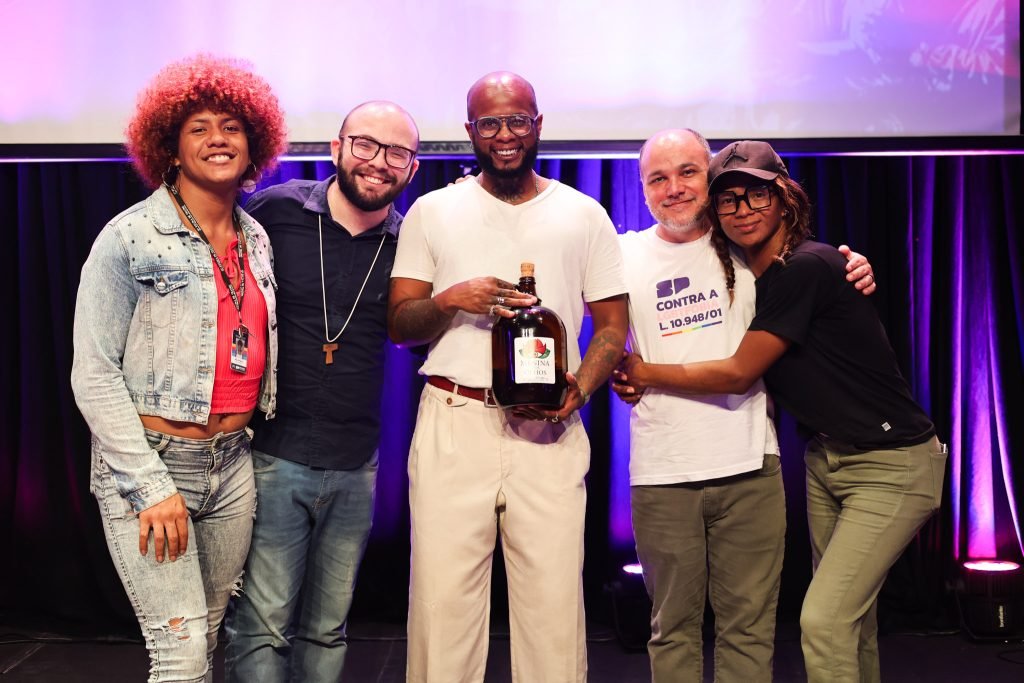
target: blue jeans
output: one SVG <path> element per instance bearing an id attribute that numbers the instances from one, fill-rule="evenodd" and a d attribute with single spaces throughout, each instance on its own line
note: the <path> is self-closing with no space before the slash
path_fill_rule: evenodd
<path id="1" fill-rule="evenodd" d="M 347 651 L 346 624 L 358 568 L 371 528 L 377 468 L 377 454 L 357 470 L 324 470 L 253 451 L 258 505 L 250 553 L 247 562 L 244 592 L 235 601 L 227 622 L 228 642 L 226 649 L 227 680 L 248 683 L 339 681 Z"/>
<path id="2" fill-rule="evenodd" d="M 119 494 L 102 451 L 94 445 L 91 488 L 98 502 L 108 547 L 117 570 L 140 623 L 150 657 L 150 683 L 165 681 L 212 681 L 212 658 L 220 625 L 231 593 L 239 584 L 251 533 L 255 500 L 249 435 L 245 430 L 204 439 L 174 437 L 146 430 L 150 445 L 158 451 L 179 493 L 183 496 L 190 514 L 187 552 L 175 561 L 156 562 L 152 541 L 145 557 L 138 551 L 139 521 L 128 501 Z"/>

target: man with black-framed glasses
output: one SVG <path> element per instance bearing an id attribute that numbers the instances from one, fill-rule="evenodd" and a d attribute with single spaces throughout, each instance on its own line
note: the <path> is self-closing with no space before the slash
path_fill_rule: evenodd
<path id="1" fill-rule="evenodd" d="M 476 178 L 421 196 L 410 209 L 399 244 L 390 293 L 389 330 L 393 341 L 402 345 L 431 344 L 421 373 L 427 376 L 409 458 L 412 555 L 407 680 L 415 683 L 483 680 L 487 654 L 492 556 L 500 534 L 508 582 L 512 667 L 517 681 L 583 681 L 587 671 L 581 578 L 586 474 L 589 466 L 590 448 L 578 411 L 609 374 L 623 350 L 627 320 L 621 262 L 614 226 L 598 202 L 533 170 L 543 122 L 532 86 L 516 73 L 496 72 L 479 79 L 468 91 L 466 128 L 482 173 Z M 501 410 L 491 395 L 490 328 L 498 318 L 536 300 L 513 289 L 523 261 L 534 262 L 538 292 L 544 305 L 559 313 L 571 338 L 579 337 L 586 301 L 593 321 L 593 336 L 582 361 L 578 345 L 569 343 L 569 390 L 560 410 Z"/>
<path id="2" fill-rule="evenodd" d="M 374 161 L 382 149 L 384 152 L 383 159 L 388 166 L 397 169 L 407 169 L 416 157 L 416 151 L 397 144 L 386 144 L 364 135 L 348 135 L 340 134 L 339 139 L 342 144 L 348 139 L 352 156 L 363 161 Z"/>
<path id="3" fill-rule="evenodd" d="M 338 682 L 347 650 L 345 627 L 357 570 L 370 532 L 378 458 L 381 395 L 384 379 L 387 287 L 402 218 L 392 205 L 417 171 L 418 128 L 408 113 L 395 103 L 378 101 L 361 104 L 348 114 L 330 148 L 337 174 L 322 181 L 293 180 L 255 194 L 245 207 L 266 229 L 274 251 L 281 357 L 278 364 L 278 411 L 274 421 L 254 420 L 253 458 L 257 490 L 256 516 L 242 593 L 235 601 L 228 619 L 227 680 L 238 682 Z"/>

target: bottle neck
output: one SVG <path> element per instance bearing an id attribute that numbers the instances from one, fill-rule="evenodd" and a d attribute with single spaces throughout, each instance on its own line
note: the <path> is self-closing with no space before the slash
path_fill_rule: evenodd
<path id="1" fill-rule="evenodd" d="M 518 285 L 516 289 L 523 293 L 531 295 L 536 297 L 536 281 L 534 277 L 521 277 Z"/>

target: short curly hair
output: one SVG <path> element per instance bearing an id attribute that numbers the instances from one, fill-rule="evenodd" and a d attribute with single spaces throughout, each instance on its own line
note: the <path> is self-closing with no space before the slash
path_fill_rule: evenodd
<path id="1" fill-rule="evenodd" d="M 139 95 L 135 112 L 126 129 L 126 148 L 139 175 L 150 188 L 161 185 L 163 175 L 176 156 L 180 129 L 188 116 L 204 109 L 231 114 L 244 120 L 250 158 L 258 174 L 275 168 L 278 156 L 287 148 L 286 128 L 283 114 L 277 98 L 266 81 L 252 72 L 248 63 L 232 58 L 222 58 L 203 53 L 175 62 L 162 69 Z"/>

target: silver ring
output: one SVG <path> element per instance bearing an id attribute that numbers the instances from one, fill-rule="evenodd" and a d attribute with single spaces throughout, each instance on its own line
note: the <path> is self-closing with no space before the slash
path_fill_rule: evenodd
<path id="1" fill-rule="evenodd" d="M 501 296 L 497 296 L 497 305 L 502 306 L 504 306 L 505 302 L 505 298 Z"/>
<path id="2" fill-rule="evenodd" d="M 489 314 L 493 316 L 494 314 L 495 316 L 495 311 L 496 305 L 491 305 L 489 309 Z"/>
<path id="3" fill-rule="evenodd" d="M 558 423 L 560 419 L 558 415 L 555 415 L 555 416 L 551 418 L 551 422 L 554 423 Z"/>

